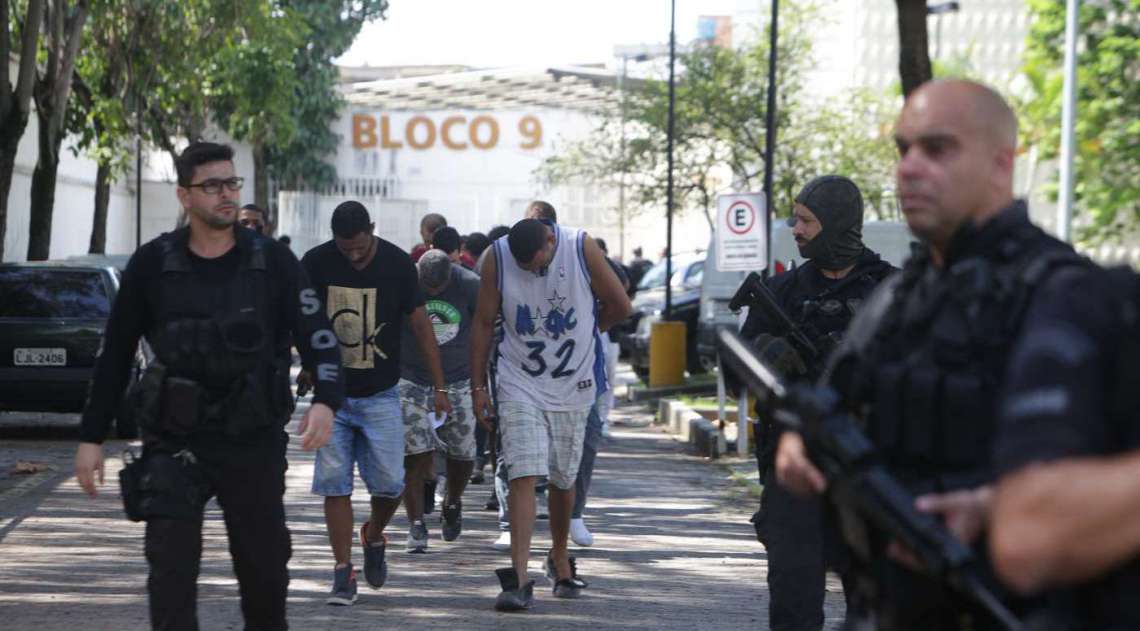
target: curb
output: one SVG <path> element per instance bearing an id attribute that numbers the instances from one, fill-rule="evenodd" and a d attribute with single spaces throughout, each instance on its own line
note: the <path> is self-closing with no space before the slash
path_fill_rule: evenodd
<path id="1" fill-rule="evenodd" d="M 693 446 L 698 454 L 712 459 L 716 459 L 728 452 L 724 435 L 714 424 L 686 405 L 676 400 L 660 399 L 658 405 L 657 423 L 666 426 L 667 430 L 679 441 Z"/>

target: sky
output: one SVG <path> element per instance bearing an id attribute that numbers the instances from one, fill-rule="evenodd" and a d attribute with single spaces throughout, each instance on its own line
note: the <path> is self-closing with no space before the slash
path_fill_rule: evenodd
<path id="1" fill-rule="evenodd" d="M 480 67 L 521 65 L 546 66 L 591 63 L 614 63 L 614 45 L 668 43 L 670 0 L 391 0 L 386 20 L 365 25 L 353 46 L 337 63 L 352 66 L 367 64 L 373 66 L 428 64 L 456 64 Z M 681 44 L 696 38 L 698 15 L 732 15 L 739 0 L 677 0 L 677 42 Z"/>

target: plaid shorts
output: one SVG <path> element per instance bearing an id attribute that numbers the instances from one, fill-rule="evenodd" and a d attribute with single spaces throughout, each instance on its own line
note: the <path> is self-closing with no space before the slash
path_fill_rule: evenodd
<path id="1" fill-rule="evenodd" d="M 582 455 L 587 420 L 591 407 L 573 411 L 544 411 L 534 405 L 520 402 L 504 401 L 499 404 L 498 408 L 503 454 L 509 480 L 532 476 L 549 476 L 550 482 L 560 489 L 574 488 Z"/>
<path id="2" fill-rule="evenodd" d="M 448 397 L 452 410 L 443 425 L 433 434 L 428 415 L 434 408 L 433 387 L 420 385 L 408 380 L 401 379 L 399 383 L 400 397 L 405 433 L 405 455 L 413 455 L 430 452 L 438 448 L 450 459 L 473 461 L 476 453 L 475 428 L 475 418 L 473 413 L 469 380 L 463 380 L 447 384 Z"/>

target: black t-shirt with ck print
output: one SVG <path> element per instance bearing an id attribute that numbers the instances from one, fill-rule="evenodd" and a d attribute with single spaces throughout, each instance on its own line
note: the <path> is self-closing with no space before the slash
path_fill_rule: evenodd
<path id="1" fill-rule="evenodd" d="M 337 336 L 346 377 L 346 396 L 354 398 L 368 397 L 396 385 L 400 375 L 401 330 L 404 318 L 425 303 L 418 284 L 417 271 L 408 254 L 398 247 L 375 236 L 377 243 L 375 256 L 364 269 L 357 270 L 331 241 L 315 247 L 304 255 L 302 262 L 326 309 L 328 317 Z"/>

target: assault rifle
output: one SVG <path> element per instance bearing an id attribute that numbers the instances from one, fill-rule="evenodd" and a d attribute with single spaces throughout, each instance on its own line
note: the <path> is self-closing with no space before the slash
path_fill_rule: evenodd
<path id="1" fill-rule="evenodd" d="M 828 484 L 827 496 L 840 512 L 841 533 L 845 542 L 860 561 L 868 563 L 874 555 L 865 529 L 869 527 L 901 543 L 914 553 L 924 568 L 951 590 L 978 606 L 1006 629 L 1019 630 L 1024 626 L 1003 604 L 982 578 L 977 559 L 971 549 L 958 540 L 932 515 L 920 512 L 914 506 L 914 496 L 876 459 L 872 443 L 857 427 L 850 416 L 840 410 L 838 394 L 830 388 L 806 383 L 786 384 L 743 339 L 732 331 L 722 329 L 717 332 L 717 342 L 722 362 L 738 376 L 757 397 L 759 407 L 766 409 L 775 421 L 802 435 L 811 459 L 824 475 Z"/>
<path id="2" fill-rule="evenodd" d="M 771 326 L 770 333 L 775 336 L 784 338 L 789 342 L 803 361 L 811 375 L 821 375 L 829 349 L 821 349 L 811 340 L 820 338 L 796 324 L 782 309 L 773 293 L 763 282 L 759 274 L 752 272 L 747 276 L 730 301 L 729 310 L 736 311 L 746 305 L 761 312 Z"/>

